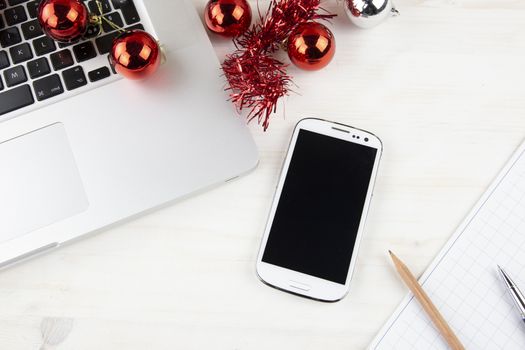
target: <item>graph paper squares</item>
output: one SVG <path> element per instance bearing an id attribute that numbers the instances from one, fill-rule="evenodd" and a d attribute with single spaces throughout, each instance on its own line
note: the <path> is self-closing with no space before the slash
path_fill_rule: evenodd
<path id="1" fill-rule="evenodd" d="M 485 201 L 480 202 L 468 220 L 466 226 L 462 226 L 447 245 L 439 260 L 424 275 L 422 282 L 424 288 L 467 349 L 525 349 L 525 326 L 518 315 L 511 300 L 498 275 L 497 264 L 504 266 L 520 286 L 525 290 L 525 144 L 513 159 L 507 172 L 501 174 Z M 379 350 L 388 349 L 432 349 L 445 350 L 449 348 L 416 300 L 412 298 L 399 309 L 370 348 Z"/>

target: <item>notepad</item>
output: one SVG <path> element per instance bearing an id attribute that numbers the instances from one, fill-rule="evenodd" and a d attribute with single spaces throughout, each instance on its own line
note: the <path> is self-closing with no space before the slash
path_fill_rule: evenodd
<path id="1" fill-rule="evenodd" d="M 521 289 L 525 291 L 525 142 L 518 150 L 427 270 L 419 280 L 428 294 L 463 344 L 468 349 L 525 349 L 525 325 L 521 320 L 498 274 L 497 263 L 507 270 Z M 369 348 L 375 350 L 392 349 L 409 350 L 448 349 L 447 345 L 415 298 L 409 294 L 380 332 Z"/>

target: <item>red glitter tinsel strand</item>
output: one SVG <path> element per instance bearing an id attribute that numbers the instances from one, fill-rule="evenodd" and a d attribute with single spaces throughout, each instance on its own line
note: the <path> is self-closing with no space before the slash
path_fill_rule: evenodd
<path id="1" fill-rule="evenodd" d="M 299 24 L 313 20 L 327 20 L 336 16 L 320 9 L 320 0 L 271 0 L 268 11 L 264 16 L 260 15 L 260 23 L 254 25 L 240 37 L 234 40 L 237 49 L 233 54 L 228 55 L 222 66 L 223 71 L 228 81 L 226 90 L 230 92 L 230 98 L 239 110 L 249 109 L 248 120 L 257 119 L 266 132 L 268 128 L 270 117 L 276 110 L 278 100 L 290 92 L 291 78 L 286 72 L 287 65 L 271 56 L 271 54 L 278 50 L 292 32 Z"/>

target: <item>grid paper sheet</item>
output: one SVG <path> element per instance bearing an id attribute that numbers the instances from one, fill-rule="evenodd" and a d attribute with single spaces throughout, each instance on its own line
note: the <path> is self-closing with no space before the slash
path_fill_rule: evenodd
<path id="1" fill-rule="evenodd" d="M 497 264 L 501 265 L 511 276 L 521 289 L 525 291 L 525 142 L 519 149 L 425 273 L 420 280 L 424 288 L 467 349 L 525 349 L 525 326 L 521 320 L 501 280 L 497 270 Z M 449 349 L 413 295 L 409 295 L 382 329 L 369 348 L 378 350 L 389 349 Z"/>

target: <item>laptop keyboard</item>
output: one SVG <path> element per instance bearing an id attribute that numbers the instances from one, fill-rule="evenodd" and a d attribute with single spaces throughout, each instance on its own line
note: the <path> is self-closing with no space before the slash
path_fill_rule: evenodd
<path id="1" fill-rule="evenodd" d="M 37 12 L 40 0 L 0 0 L 0 121 L 5 120 L 8 113 L 17 111 L 21 113 L 64 99 L 119 78 L 110 67 L 107 57 L 113 41 L 120 33 L 103 21 L 101 34 L 97 28 L 90 28 L 86 36 L 91 38 L 72 44 L 57 43 L 45 36 L 37 20 Z M 137 8 L 132 0 L 101 0 L 102 12 L 108 19 L 122 28 L 131 29 L 144 29 Z M 95 0 L 84 0 L 91 12 L 100 13 Z"/>

